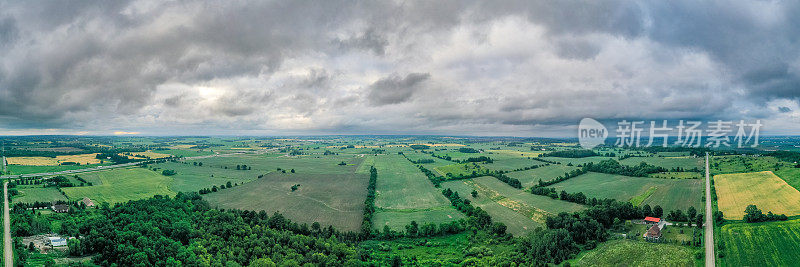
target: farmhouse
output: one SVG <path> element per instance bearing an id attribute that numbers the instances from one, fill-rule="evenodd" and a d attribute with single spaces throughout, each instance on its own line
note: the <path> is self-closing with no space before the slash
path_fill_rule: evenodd
<path id="1" fill-rule="evenodd" d="M 643 237 L 647 239 L 659 239 L 661 236 L 661 228 L 658 226 L 660 225 L 652 225 L 644 235 Z"/>
<path id="2" fill-rule="evenodd" d="M 65 213 L 69 211 L 69 206 L 65 204 L 57 204 L 52 206 L 53 211 L 57 213 Z"/>
<path id="3" fill-rule="evenodd" d="M 87 207 L 95 207 L 95 205 L 92 200 L 87 197 L 84 197 L 82 201 L 83 204 Z"/>

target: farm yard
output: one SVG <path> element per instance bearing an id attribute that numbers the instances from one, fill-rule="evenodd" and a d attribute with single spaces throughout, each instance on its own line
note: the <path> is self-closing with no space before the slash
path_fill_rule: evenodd
<path id="1" fill-rule="evenodd" d="M 745 214 L 745 208 L 749 205 L 755 205 L 765 213 L 770 211 L 775 214 L 786 214 L 787 216 L 800 215 L 800 192 L 770 171 L 759 172 L 715 175 L 714 182 L 718 198 L 718 208 L 723 211 L 726 219 L 740 220 Z"/>

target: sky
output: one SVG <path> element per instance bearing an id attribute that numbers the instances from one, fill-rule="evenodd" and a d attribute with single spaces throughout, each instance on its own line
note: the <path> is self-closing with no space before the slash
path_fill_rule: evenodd
<path id="1" fill-rule="evenodd" d="M 605 122 L 623 120 L 762 120 L 764 134 L 800 134 L 800 2 L 790 1 L 238 1 L 0 1 L 0 135 L 38 134 L 143 135 L 234 135 L 407 134 L 533 136 L 575 136 L 578 122 L 586 117 Z"/>

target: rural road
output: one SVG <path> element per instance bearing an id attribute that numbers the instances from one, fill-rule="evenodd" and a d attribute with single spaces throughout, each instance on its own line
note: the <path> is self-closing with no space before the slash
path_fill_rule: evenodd
<path id="1" fill-rule="evenodd" d="M 706 218 L 705 227 L 705 267 L 715 267 L 714 239 L 713 232 L 712 203 L 713 201 L 711 197 L 711 187 L 709 167 L 709 155 L 710 154 L 706 153 L 706 204 L 705 220 Z"/>
<path id="2" fill-rule="evenodd" d="M 10 220 L 9 209 L 7 188 L 8 182 L 4 180 L 3 185 L 3 191 L 4 201 L 3 214 L 4 218 L 3 222 L 4 240 L 4 256 L 5 267 L 13 267 L 13 253 L 11 237 L 10 232 Z"/>

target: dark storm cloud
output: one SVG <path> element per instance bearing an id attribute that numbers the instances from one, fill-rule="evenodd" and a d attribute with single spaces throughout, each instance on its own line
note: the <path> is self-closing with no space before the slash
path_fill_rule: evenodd
<path id="1" fill-rule="evenodd" d="M 740 116 L 765 118 L 793 112 L 800 89 L 800 4 L 787 2 L 605 1 L 578 0 L 562 1 L 254 1 L 159 2 L 137 1 L 0 1 L 0 119 L 0 128 L 76 128 L 128 123 L 158 127 L 176 124 L 230 127 L 247 124 L 248 129 L 342 130 L 370 132 L 407 126 L 420 131 L 439 128 L 446 133 L 468 129 L 523 129 L 530 125 L 569 126 L 582 117 L 605 119 L 632 117 L 675 118 L 724 118 Z"/>
<path id="2" fill-rule="evenodd" d="M 409 100 L 416 90 L 420 89 L 422 83 L 430 78 L 430 74 L 426 73 L 410 73 L 404 77 L 400 76 L 394 76 L 383 78 L 370 85 L 368 98 L 373 105 L 385 105 L 401 103 Z"/>

